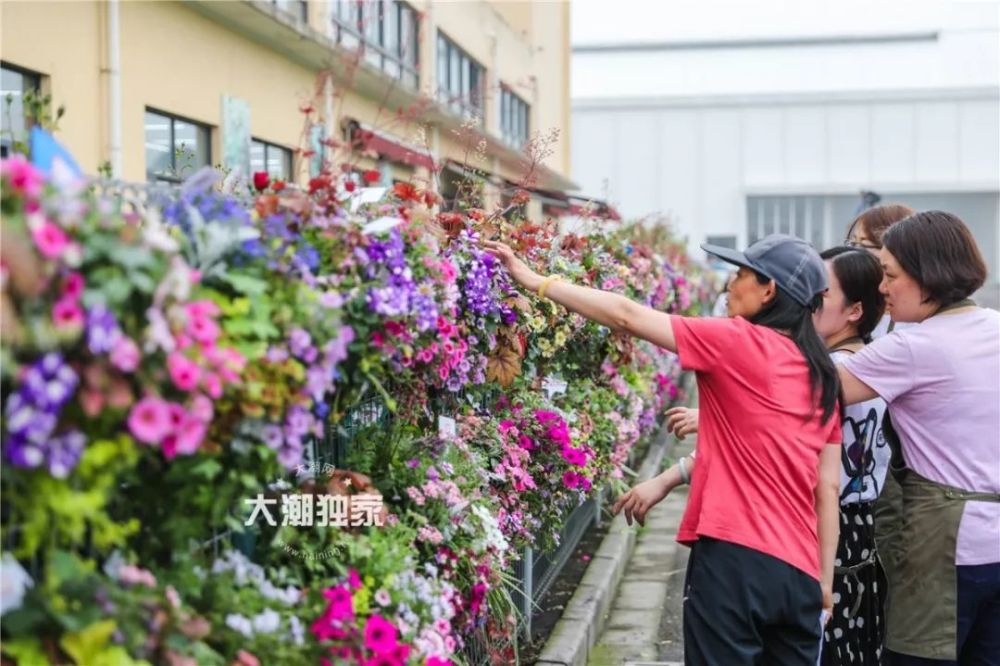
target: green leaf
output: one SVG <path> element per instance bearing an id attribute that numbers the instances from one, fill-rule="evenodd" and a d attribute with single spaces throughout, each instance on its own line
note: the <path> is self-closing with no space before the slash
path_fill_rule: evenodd
<path id="1" fill-rule="evenodd" d="M 116 628 L 116 623 L 112 620 L 104 620 L 95 623 L 80 631 L 66 634 L 60 641 L 60 645 L 75 661 L 80 666 L 94 666 L 98 663 L 97 659 L 109 641 Z"/>
<path id="2" fill-rule="evenodd" d="M 213 459 L 206 459 L 192 468 L 191 472 L 192 476 L 201 477 L 207 480 L 211 479 L 217 475 L 223 469 L 222 465 Z"/>
<path id="3" fill-rule="evenodd" d="M 31 638 L 20 638 L 12 640 L 5 640 L 2 647 L 2 652 L 6 655 L 16 660 L 18 666 L 48 666 L 50 662 L 43 652 L 41 644 L 38 640 Z"/>
<path id="4" fill-rule="evenodd" d="M 236 273 L 224 273 L 220 277 L 237 291 L 248 296 L 259 296 L 267 292 L 268 283 L 264 280 L 250 276 Z"/>

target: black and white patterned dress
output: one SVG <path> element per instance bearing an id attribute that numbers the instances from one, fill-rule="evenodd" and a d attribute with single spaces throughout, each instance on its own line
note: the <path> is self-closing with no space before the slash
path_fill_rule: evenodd
<path id="1" fill-rule="evenodd" d="M 887 474 L 890 453 L 881 431 L 886 405 L 880 400 L 872 400 L 845 408 L 843 434 L 840 529 L 833 588 L 834 614 L 825 627 L 821 659 L 822 666 L 860 665 L 876 665 L 880 664 L 884 635 L 884 604 L 887 591 L 887 581 L 876 550 L 873 508 Z M 836 363 L 850 352 L 836 352 L 833 357 Z"/>

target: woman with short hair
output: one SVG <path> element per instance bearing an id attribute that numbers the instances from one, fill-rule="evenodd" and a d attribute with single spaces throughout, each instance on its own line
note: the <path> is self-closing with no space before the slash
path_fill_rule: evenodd
<path id="1" fill-rule="evenodd" d="M 1000 664 L 1000 378 L 1000 312 L 978 307 L 969 297 L 984 284 L 988 271 L 969 228 L 957 217 L 939 210 L 918 213 L 890 227 L 882 239 L 883 293 L 893 321 L 918 323 L 875 341 L 838 365 L 846 405 L 883 397 L 898 435 L 903 467 L 895 471 L 903 489 L 901 543 L 890 584 L 886 643 L 888 665 Z"/>

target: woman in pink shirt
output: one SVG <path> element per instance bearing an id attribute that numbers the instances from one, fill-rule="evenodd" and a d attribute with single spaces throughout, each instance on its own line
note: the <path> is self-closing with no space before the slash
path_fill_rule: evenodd
<path id="1" fill-rule="evenodd" d="M 886 640 L 889 666 L 1000 664 L 1000 312 L 977 307 L 969 298 L 984 282 L 988 271 L 970 230 L 959 218 L 941 211 L 920 212 L 888 228 L 882 240 L 883 292 L 892 321 L 917 323 L 875 341 L 839 365 L 845 405 L 881 397 L 886 401 L 898 439 L 893 469 L 903 488 L 903 521 L 894 566 L 890 568 Z"/>
<path id="2" fill-rule="evenodd" d="M 701 400 L 701 432 L 698 461 L 690 476 L 691 488 L 677 540 L 692 547 L 685 585 L 684 626 L 686 663 L 690 666 L 816 665 L 821 638 L 821 611 L 833 608 L 833 567 L 838 535 L 841 433 L 837 410 L 836 372 L 811 319 L 827 286 L 826 268 L 816 251 L 801 239 L 775 234 L 753 244 L 743 252 L 709 245 L 703 249 L 740 268 L 728 289 L 728 319 L 671 316 L 612 293 L 569 284 L 556 276 L 540 277 L 502 244 L 486 243 L 519 284 L 613 330 L 623 331 L 678 353 L 682 367 L 696 372 Z M 616 509 L 643 523 L 645 513 L 688 473 L 676 467 L 636 487 L 617 501 Z"/>

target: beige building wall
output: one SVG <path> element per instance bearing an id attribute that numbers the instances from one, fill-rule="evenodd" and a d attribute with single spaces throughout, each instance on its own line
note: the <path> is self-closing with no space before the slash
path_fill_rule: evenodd
<path id="1" fill-rule="evenodd" d="M 161 2 L 120 2 L 122 177 L 128 180 L 145 179 L 144 110 L 149 107 L 211 126 L 213 164 L 221 163 L 222 97 L 228 95 L 249 103 L 253 137 L 293 149 L 301 144 L 305 127 L 299 105 L 315 97 L 321 69 L 343 57 L 331 43 L 327 64 L 290 57 L 278 44 L 250 37 L 245 31 L 194 9 L 197 3 Z M 421 13 L 420 92 L 433 100 L 436 94 L 436 43 L 439 29 L 487 69 L 487 84 L 483 130 L 488 140 L 488 158 L 475 166 L 516 181 L 524 170 L 515 151 L 500 147 L 499 85 L 503 82 L 531 105 L 530 131 L 560 127 L 562 140 L 545 164 L 566 180 L 569 173 L 569 25 L 568 2 L 413 1 L 410 5 Z M 67 105 L 59 135 L 86 171 L 93 172 L 110 157 L 110 121 L 107 72 L 107 5 L 103 2 L 2 2 L 0 56 L 5 62 L 43 74 L 43 87 L 52 93 L 55 105 Z M 359 94 L 349 79 L 336 82 L 334 137 L 342 140 L 340 119 L 349 118 L 376 125 L 407 143 L 427 145 L 438 160 L 466 160 L 480 139 L 459 139 L 454 135 L 462 120 L 432 106 L 418 119 L 398 118 L 394 107 L 380 109 L 380 94 Z M 308 2 L 308 23 L 298 25 L 323 39 L 331 17 L 327 2 Z M 401 165 L 392 169 L 398 178 L 410 175 L 413 170 Z M 325 111 L 325 100 L 319 95 L 318 111 Z M 360 164 L 367 167 L 373 163 L 361 157 Z M 255 5 L 269 10 L 268 2 Z"/>
<path id="2" fill-rule="evenodd" d="M 103 64 L 104 20 L 102 8 L 95 2 L 0 2 L 0 57 L 5 62 L 43 74 L 42 89 L 52 95 L 53 109 L 65 104 L 66 114 L 60 122 L 60 135 L 85 171 L 94 173 L 108 157 L 107 117 L 108 112 L 105 82 L 101 73 Z M 56 19 L 64 29 L 55 28 L 53 23 Z"/>

